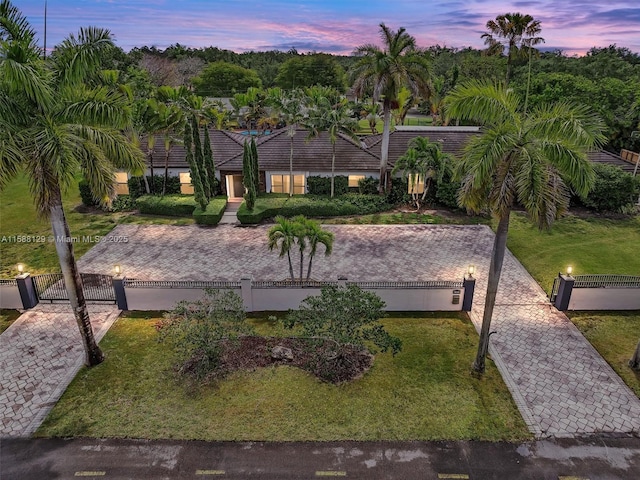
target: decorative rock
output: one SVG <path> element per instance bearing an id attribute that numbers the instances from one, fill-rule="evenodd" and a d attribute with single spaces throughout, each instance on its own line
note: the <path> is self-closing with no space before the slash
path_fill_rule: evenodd
<path id="1" fill-rule="evenodd" d="M 271 357 L 276 360 L 283 360 L 292 361 L 294 358 L 293 351 L 289 348 L 283 346 L 277 345 L 272 349 L 271 353 Z"/>

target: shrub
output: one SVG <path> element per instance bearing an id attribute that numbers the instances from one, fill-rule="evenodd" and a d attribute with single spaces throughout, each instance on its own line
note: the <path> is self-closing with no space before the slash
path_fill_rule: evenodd
<path id="1" fill-rule="evenodd" d="M 301 214 L 307 217 L 326 217 L 377 213 L 389 209 L 392 205 L 388 204 L 385 197 L 377 195 L 365 195 L 354 193 L 349 193 L 333 198 L 327 196 L 311 195 L 298 195 L 291 197 L 284 196 L 274 197 L 270 195 L 259 197 L 253 211 L 249 212 L 244 203 L 242 204 L 237 214 L 239 221 L 243 224 L 249 224 L 258 223 L 262 220 L 280 215 L 290 218 Z"/>
<path id="2" fill-rule="evenodd" d="M 447 174 L 443 179 L 443 181 L 438 184 L 436 188 L 435 198 L 440 205 L 451 208 L 459 208 L 457 201 L 458 194 L 461 184 L 460 182 L 453 181 Z"/>
<path id="3" fill-rule="evenodd" d="M 388 190 L 386 199 L 389 204 L 394 205 L 410 203 L 411 201 L 411 196 L 408 192 L 408 181 L 405 179 L 395 177 L 391 179 L 391 188 Z"/>
<path id="4" fill-rule="evenodd" d="M 207 289 L 205 298 L 195 302 L 179 302 L 174 309 L 166 314 L 164 319 L 156 325 L 160 341 L 167 342 L 173 347 L 177 354 L 179 362 L 177 368 L 178 373 L 200 380 L 216 370 L 220 363 L 221 341 L 229 339 L 236 339 L 242 335 L 252 334 L 252 327 L 247 324 L 242 298 L 232 291 L 226 291 Z"/>
<path id="5" fill-rule="evenodd" d="M 197 205 L 193 212 L 193 216 L 197 224 L 206 225 L 217 225 L 221 220 L 227 204 L 226 198 L 213 198 L 207 206 L 205 212 L 202 211 L 201 206 Z"/>
<path id="6" fill-rule="evenodd" d="M 585 199 L 581 199 L 583 204 L 587 207 L 599 211 L 606 211 L 619 212 L 623 210 L 626 205 L 637 201 L 640 194 L 640 177 L 634 177 L 615 166 L 602 164 L 595 164 L 594 169 L 596 176 L 596 180 L 594 186 Z"/>
<path id="7" fill-rule="evenodd" d="M 309 176 L 307 179 L 307 190 L 310 195 L 330 195 L 331 191 L 331 178 L 322 176 Z M 349 189 L 348 186 L 348 176 L 336 175 L 334 178 L 334 195 L 337 196 L 347 193 Z"/>
<path id="8" fill-rule="evenodd" d="M 84 205 L 89 207 L 96 206 L 99 204 L 94 198 L 88 183 L 86 180 L 82 179 L 79 183 L 79 190 L 82 202 Z"/>
<path id="9" fill-rule="evenodd" d="M 140 177 L 130 177 L 128 181 L 129 194 L 134 200 L 141 196 L 146 195 L 146 189 L 143 177 L 139 176 Z M 154 175 L 152 180 L 151 176 L 147 176 L 147 181 L 152 192 L 157 195 L 161 194 L 164 180 L 164 175 Z M 175 176 L 169 176 L 167 180 L 166 193 L 167 195 L 176 194 L 180 194 L 181 186 L 179 177 Z"/>
<path id="10" fill-rule="evenodd" d="M 146 195 L 136 199 L 136 205 L 140 212 L 144 214 L 172 216 L 182 217 L 183 216 L 187 217 L 191 216 L 196 206 L 196 204 L 193 196 L 183 195 L 168 195 L 164 196 Z"/>
<path id="11" fill-rule="evenodd" d="M 401 351 L 402 343 L 400 339 L 389 334 L 379 322 L 384 315 L 385 303 L 374 293 L 365 291 L 354 285 L 350 285 L 345 288 L 334 286 L 323 287 L 319 296 L 310 296 L 303 300 L 299 310 L 290 311 L 285 320 L 285 326 L 289 328 L 300 327 L 303 336 L 311 338 L 326 339 L 334 342 L 339 346 L 352 345 L 365 348 L 369 345 L 374 345 L 384 352 L 391 350 L 394 355 Z"/>
<path id="12" fill-rule="evenodd" d="M 371 195 L 378 194 L 378 190 L 379 180 L 373 177 L 369 176 L 358 181 L 358 192 L 361 194 Z"/>
<path id="13" fill-rule="evenodd" d="M 109 211 L 113 212 L 117 212 L 135 210 L 136 206 L 135 200 L 128 195 L 118 195 L 113 201 L 109 210 Z"/>

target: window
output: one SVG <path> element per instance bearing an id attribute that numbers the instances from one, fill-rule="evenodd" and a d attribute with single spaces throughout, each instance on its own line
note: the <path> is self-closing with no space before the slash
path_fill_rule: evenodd
<path id="1" fill-rule="evenodd" d="M 410 174 L 408 178 L 408 193 L 413 194 L 420 194 L 424 192 L 424 179 L 422 175 L 416 174 Z"/>
<path id="2" fill-rule="evenodd" d="M 180 184 L 180 188 L 181 194 L 194 194 L 194 188 L 191 182 L 190 172 L 181 172 L 179 174 Z"/>
<path id="3" fill-rule="evenodd" d="M 116 172 L 115 176 L 116 188 L 116 193 L 119 195 L 129 195 L 128 180 L 128 174 L 125 172 Z"/>
<path id="4" fill-rule="evenodd" d="M 290 175 L 279 175 L 271 175 L 271 193 L 288 193 L 289 191 Z M 294 194 L 305 194 L 305 176 L 302 174 L 298 175 L 294 175 Z"/>
<path id="5" fill-rule="evenodd" d="M 356 189 L 359 185 L 360 180 L 365 178 L 365 176 L 363 175 L 349 175 L 348 178 L 348 187 L 356 187 Z"/>

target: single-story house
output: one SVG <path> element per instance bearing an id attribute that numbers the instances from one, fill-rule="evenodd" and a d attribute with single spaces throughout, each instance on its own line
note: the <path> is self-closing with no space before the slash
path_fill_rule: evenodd
<path id="1" fill-rule="evenodd" d="M 257 146 L 260 176 L 260 191 L 283 193 L 288 191 L 289 180 L 291 139 L 287 127 L 255 137 Z M 338 134 L 336 142 L 335 174 L 348 176 L 350 186 L 357 186 L 360 178 L 371 176 L 379 179 L 382 134 L 364 136 L 357 140 Z M 223 192 L 231 199 L 240 199 L 245 191 L 242 182 L 242 163 L 244 142 L 249 140 L 249 136 L 242 133 L 212 129 L 209 132 L 216 170 L 216 175 L 221 182 Z M 316 138 L 310 138 L 306 130 L 298 128 L 293 138 L 293 159 L 294 193 L 304 193 L 306 189 L 306 178 L 310 176 L 329 176 L 331 172 L 332 147 L 328 133 L 323 132 Z M 390 135 L 388 169 L 392 169 L 397 159 L 405 153 L 412 138 L 425 135 L 432 141 L 440 142 L 445 153 L 460 155 L 469 138 L 480 133 L 479 127 L 433 127 L 397 126 Z M 178 144 L 172 146 L 167 157 L 162 139 L 157 137 L 152 155 L 148 156 L 147 163 L 155 175 L 162 175 L 166 164 L 171 176 L 180 176 L 182 193 L 192 193 L 193 189 L 183 146 Z M 609 163 L 633 174 L 637 155 L 629 159 L 604 151 L 589 153 L 589 159 L 595 163 Z M 118 193 L 127 193 L 127 173 L 118 173 Z M 147 153 L 147 143 L 143 139 L 141 147 Z"/>

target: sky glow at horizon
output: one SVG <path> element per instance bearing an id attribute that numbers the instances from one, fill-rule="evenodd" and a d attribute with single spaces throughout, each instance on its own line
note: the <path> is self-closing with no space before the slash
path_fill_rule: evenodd
<path id="1" fill-rule="evenodd" d="M 81 27 L 96 26 L 110 29 L 118 45 L 127 51 L 134 47 L 155 46 L 161 50 L 175 43 L 194 48 L 213 46 L 238 52 L 253 50 L 288 50 L 293 47 L 300 52 L 319 51 L 337 54 L 350 54 L 356 46 L 368 43 L 380 44 L 378 23 L 383 22 L 394 30 L 402 26 L 415 37 L 420 47 L 436 46 L 483 48 L 481 37 L 487 21 L 507 12 L 527 13 L 541 21 L 544 50 L 561 50 L 569 55 L 586 53 L 591 47 L 605 47 L 612 44 L 640 53 L 640 0 L 536 0 L 505 1 L 493 0 L 367 0 L 311 0 L 296 2 L 288 0 L 253 2 L 206 0 L 48 0 L 47 46 L 50 48 Z M 27 17 L 36 30 L 42 46 L 44 34 L 44 0 L 13 2 Z"/>

